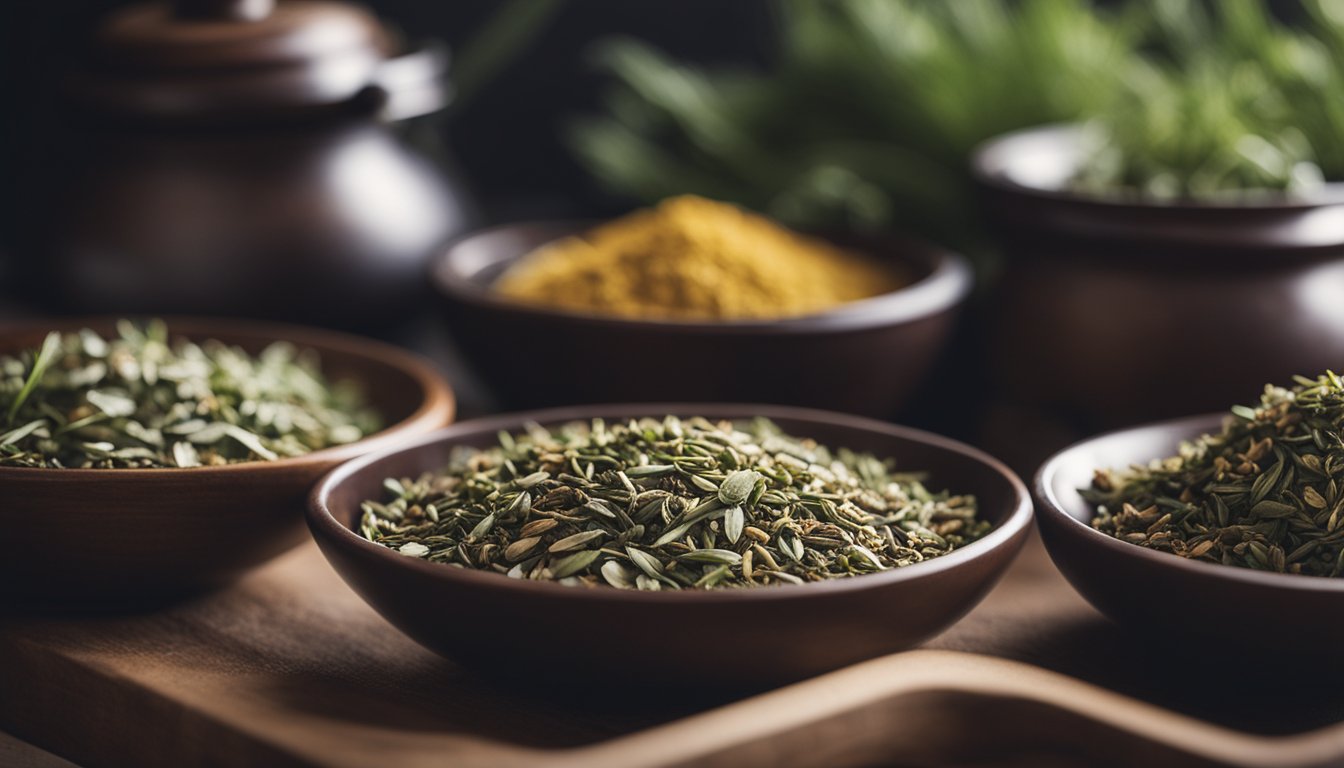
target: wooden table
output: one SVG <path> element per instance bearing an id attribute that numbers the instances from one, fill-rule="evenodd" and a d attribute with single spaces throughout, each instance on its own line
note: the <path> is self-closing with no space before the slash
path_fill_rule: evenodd
<path id="1" fill-rule="evenodd" d="M 615 693 L 633 686 L 583 680 L 560 692 L 482 680 L 421 648 L 384 622 L 346 587 L 308 543 L 221 593 L 157 614 L 118 618 L 9 620 L 0 631 L 0 728 L 82 766 L 299 765 L 363 766 L 660 765 L 968 764 L 1045 765 L 1156 763 L 1321 765 L 1344 764 L 1344 670 L 1280 673 L 1265 660 L 1201 655 L 1175 637 L 1160 642 L 1126 633 L 1103 619 L 1070 589 L 1034 540 L 1004 580 L 976 610 L 925 649 L 891 656 L 755 697 L 708 693 L 697 697 Z M 0 754 L 22 754 L 23 746 L 3 739 Z M 555 674 L 563 671 L 563 650 L 557 650 Z"/>

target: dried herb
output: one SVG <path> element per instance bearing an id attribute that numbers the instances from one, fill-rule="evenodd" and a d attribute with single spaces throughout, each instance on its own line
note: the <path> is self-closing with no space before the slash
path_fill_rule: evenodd
<path id="1" fill-rule="evenodd" d="M 1181 445 L 1179 455 L 1121 471 L 1098 470 L 1091 488 L 1082 490 L 1083 497 L 1098 507 L 1093 527 L 1127 542 L 1197 560 L 1276 572 L 1335 577 L 1344 571 L 1344 382 L 1333 372 L 1312 379 L 1297 376 L 1293 388 L 1267 386 L 1259 407 L 1235 406 L 1222 431 Z"/>
<path id="2" fill-rule="evenodd" d="M 567 425 L 553 432 L 536 425 L 521 434 L 500 433 L 498 446 L 485 450 L 460 449 L 443 472 L 414 479 L 387 479 L 388 501 L 366 501 L 358 530 L 363 536 L 407 555 L 456 566 L 492 570 L 518 579 L 558 580 L 563 584 L 649 590 L 795 584 L 883 571 L 942 555 L 985 534 L 991 525 L 977 518 L 974 498 L 927 491 L 918 473 L 900 473 L 873 455 L 829 450 L 810 440 L 788 437 L 767 419 L 733 422 L 668 417 L 608 425 L 601 420 Z"/>
<path id="3" fill-rule="evenodd" d="M 170 341 L 167 327 L 159 320 L 140 327 L 122 320 L 116 338 L 106 340 L 91 330 L 49 334 L 40 348 L 0 359 L 0 466 L 67 468 L 141 468 L 205 466 L 289 457 L 356 440 L 380 428 L 379 416 L 367 407 L 358 388 L 349 382 L 332 385 L 322 375 L 316 354 L 279 341 L 255 356 L 217 341 Z"/>

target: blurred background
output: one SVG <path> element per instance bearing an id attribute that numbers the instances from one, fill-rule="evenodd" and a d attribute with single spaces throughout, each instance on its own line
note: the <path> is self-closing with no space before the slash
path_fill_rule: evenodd
<path id="1" fill-rule="evenodd" d="M 683 192 L 737 203 L 798 229 L 840 235 L 913 237 L 966 255 L 977 284 L 931 362 L 902 368 L 913 393 L 879 415 L 949 433 L 996 450 L 1026 471 L 1045 453 L 1095 429 L 1224 407 L 1254 398 L 1262 384 L 1344 363 L 1344 219 L 1336 182 L 1344 173 L 1344 4 L 1330 0 L 1107 0 L 929 0 L 696 0 L 632 3 L 615 0 L 464 0 L 452 3 L 377 0 L 362 14 L 336 4 L 194 0 L 140 10 L 110 0 L 20 1 L 0 9 L 0 94 L 6 105 L 0 144 L 0 315 L 162 313 L 278 318 L 383 336 L 433 356 L 463 389 L 465 415 L 527 404 L 491 385 L 490 363 L 460 351 L 461 335 L 497 332 L 446 321 L 425 273 L 443 246 L 485 226 L 532 220 L 608 218 Z M 1038 126 L 1066 126 L 995 146 L 975 159 L 985 141 Z M 847 410 L 842 385 L 803 404 Z M 862 356 L 900 361 L 906 349 L 875 342 Z M 747 382 L 726 382 L 720 399 L 753 400 Z M 295 66 L 327 66 L 322 83 L 296 80 Z M 528 330 L 499 326 L 495 347 Z"/>

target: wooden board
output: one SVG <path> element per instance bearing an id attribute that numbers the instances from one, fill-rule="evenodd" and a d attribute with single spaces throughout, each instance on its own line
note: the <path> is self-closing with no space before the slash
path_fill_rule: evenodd
<path id="1" fill-rule="evenodd" d="M 1125 633 L 1099 616 L 1067 586 L 1034 540 L 1002 584 L 969 616 L 923 650 L 887 657 L 749 699 L 724 695 L 616 697 L 601 680 L 579 680 L 562 693 L 481 679 L 418 647 L 366 607 L 331 571 L 313 545 L 306 545 L 253 574 L 233 589 L 158 614 L 81 620 L 11 619 L 0 630 L 0 728 L 81 765 L 238 765 L 425 766 L 759 764 L 782 765 L 964 762 L 1029 765 L 1122 764 L 1138 759 L 1209 764 L 1344 765 L 1344 669 L 1286 672 L 1268 660 L 1202 655 L 1176 637 L 1157 642 Z"/>
<path id="2" fill-rule="evenodd" d="M 8 734 L 0 733 L 0 765 L 9 768 L 76 768 L 74 764 Z"/>

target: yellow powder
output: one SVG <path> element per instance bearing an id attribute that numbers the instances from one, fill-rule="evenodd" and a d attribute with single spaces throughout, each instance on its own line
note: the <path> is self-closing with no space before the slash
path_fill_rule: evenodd
<path id="1" fill-rule="evenodd" d="M 901 288 L 905 283 L 900 272 L 875 261 L 788 230 L 767 219 L 733 206 L 693 196 L 681 196 L 602 225 L 581 236 L 569 237 L 536 250 L 508 269 L 495 284 L 496 290 L 521 301 L 583 312 L 655 319 L 762 319 L 810 314 Z"/>

